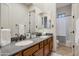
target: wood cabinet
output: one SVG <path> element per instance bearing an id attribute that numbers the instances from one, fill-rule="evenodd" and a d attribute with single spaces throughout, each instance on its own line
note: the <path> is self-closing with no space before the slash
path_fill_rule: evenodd
<path id="1" fill-rule="evenodd" d="M 49 53 L 49 45 L 47 44 L 48 45 L 44 46 L 44 56 L 47 56 Z"/>
<path id="2" fill-rule="evenodd" d="M 39 50 L 39 44 L 36 45 L 23 51 L 23 56 L 32 56 L 32 55 L 35 51 Z"/>
<path id="3" fill-rule="evenodd" d="M 43 41 L 38 44 L 40 44 L 40 48 L 43 48 L 44 44 L 43 46 Z"/>
<path id="4" fill-rule="evenodd" d="M 48 39 L 49 47 L 50 52 L 52 52 L 53 48 L 53 38 L 52 37 Z"/>
<path id="5" fill-rule="evenodd" d="M 53 38 L 51 37 L 47 39 L 36 44 L 30 47 L 19 52 L 14 55 L 18 56 L 46 56 L 50 54 L 51 54 L 51 53 L 53 49 Z"/>
<path id="6" fill-rule="evenodd" d="M 16 52 L 16 56 L 22 56 L 22 52 L 18 52 L 17 54 Z"/>
<path id="7" fill-rule="evenodd" d="M 54 51 L 53 50 L 53 39 L 51 39 L 50 44 L 50 52 Z"/>
<path id="8" fill-rule="evenodd" d="M 39 50 L 34 53 L 33 55 L 36 56 L 43 56 L 44 55 L 43 50 L 44 49 L 43 46 L 44 46 L 43 41 L 39 43 Z"/>
<path id="9" fill-rule="evenodd" d="M 43 56 L 43 48 L 40 49 L 32 55 L 36 56 Z"/>

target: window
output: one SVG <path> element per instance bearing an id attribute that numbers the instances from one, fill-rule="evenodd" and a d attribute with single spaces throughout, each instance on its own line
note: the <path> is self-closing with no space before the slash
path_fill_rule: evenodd
<path id="1" fill-rule="evenodd" d="M 43 16 L 42 18 L 42 26 L 43 24 Z"/>
<path id="2" fill-rule="evenodd" d="M 47 28 L 47 16 L 45 16 L 44 19 L 44 28 Z"/>
<path id="3" fill-rule="evenodd" d="M 65 17 L 65 14 L 63 13 L 61 13 L 56 16 L 59 18 Z"/>
<path id="4" fill-rule="evenodd" d="M 42 24 L 43 28 L 50 29 L 51 27 L 51 18 L 50 20 L 47 16 L 43 16 L 42 18 L 41 16 Z"/>

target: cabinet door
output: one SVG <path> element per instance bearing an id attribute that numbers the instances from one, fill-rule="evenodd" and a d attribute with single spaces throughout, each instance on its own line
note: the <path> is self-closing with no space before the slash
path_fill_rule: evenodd
<path id="1" fill-rule="evenodd" d="M 23 52 L 23 56 L 32 56 L 34 52 L 38 50 L 39 49 L 39 45 L 38 44 L 24 51 Z"/>
<path id="2" fill-rule="evenodd" d="M 44 46 L 48 44 L 48 39 L 47 39 L 45 40 L 44 41 Z"/>
<path id="3" fill-rule="evenodd" d="M 53 49 L 53 41 L 52 37 L 48 39 L 49 46 L 49 50 L 52 51 Z"/>
<path id="4" fill-rule="evenodd" d="M 36 56 L 43 56 L 43 48 L 40 49 L 32 55 Z"/>
<path id="5" fill-rule="evenodd" d="M 48 43 L 45 47 L 44 45 L 44 54 L 46 57 L 49 53 L 49 44 Z"/>
<path id="6" fill-rule="evenodd" d="M 50 51 L 54 50 L 53 49 L 53 39 L 51 37 L 50 46 Z"/>
<path id="7" fill-rule="evenodd" d="M 44 41 L 40 42 L 40 48 L 43 48 L 43 42 Z"/>

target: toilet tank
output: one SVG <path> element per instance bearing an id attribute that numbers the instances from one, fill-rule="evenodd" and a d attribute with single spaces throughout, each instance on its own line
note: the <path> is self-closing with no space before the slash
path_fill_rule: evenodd
<path id="1" fill-rule="evenodd" d="M 1 32 L 0 37 L 0 46 L 4 46 L 11 43 L 11 32 L 10 34 L 11 30 L 9 29 L 0 29 L 0 34 Z"/>

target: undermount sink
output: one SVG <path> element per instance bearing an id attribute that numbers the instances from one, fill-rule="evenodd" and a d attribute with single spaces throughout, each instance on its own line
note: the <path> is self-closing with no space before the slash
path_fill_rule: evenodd
<path id="1" fill-rule="evenodd" d="M 46 38 L 48 36 L 40 36 L 40 38 Z"/>
<path id="2" fill-rule="evenodd" d="M 23 40 L 25 41 L 18 42 L 14 45 L 17 46 L 25 46 L 30 44 L 34 42 L 31 40 Z"/>

